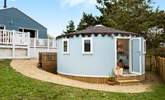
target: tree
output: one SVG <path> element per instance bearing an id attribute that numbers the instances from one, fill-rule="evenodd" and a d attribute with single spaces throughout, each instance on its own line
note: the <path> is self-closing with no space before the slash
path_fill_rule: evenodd
<path id="1" fill-rule="evenodd" d="M 69 34 L 70 33 L 75 32 L 75 28 L 74 21 L 72 20 L 70 21 L 69 21 L 67 26 L 66 27 L 66 31 L 64 31 L 65 34 Z"/>
<path id="2" fill-rule="evenodd" d="M 55 37 L 53 35 L 49 34 L 48 35 L 48 39 L 55 39 Z"/>
<path id="3" fill-rule="evenodd" d="M 152 0 L 97 0 L 97 4 L 96 6 L 99 11 L 100 11 L 101 15 L 96 17 L 91 14 L 88 14 L 84 12 L 82 17 L 78 25 L 77 30 L 81 30 L 84 29 L 89 26 L 93 26 L 97 24 L 102 24 L 106 26 L 111 27 L 122 30 L 138 33 L 146 38 L 147 42 L 147 47 L 148 45 L 149 49 L 153 48 L 152 49 L 159 47 L 159 43 L 162 41 L 164 41 L 165 35 L 163 39 L 162 36 L 162 35 L 156 33 L 149 30 L 155 28 L 158 29 L 163 29 L 162 33 L 165 33 L 165 12 L 158 9 L 153 9 L 152 4 Z"/>
<path id="4" fill-rule="evenodd" d="M 87 14 L 83 12 L 83 17 L 81 19 L 77 28 L 77 30 L 81 30 L 87 28 L 85 27 L 93 26 L 97 24 L 97 19 L 95 17 L 94 18 L 92 14 Z"/>
<path id="5" fill-rule="evenodd" d="M 157 27 L 162 28 L 163 28 L 163 29 L 165 33 L 165 11 L 159 11 L 157 8 L 155 15 L 156 17 L 155 18 L 156 22 L 155 22 L 157 26 Z"/>
<path id="6" fill-rule="evenodd" d="M 98 4 L 97 7 L 101 13 L 102 15 L 100 17 L 100 23 L 107 26 L 112 27 L 119 29 L 133 32 L 140 33 L 144 31 L 147 31 L 147 28 L 152 24 L 149 19 L 149 18 L 152 14 L 152 6 L 150 6 L 151 2 L 150 0 L 146 1 L 147 0 L 97 0 Z"/>
<path id="7" fill-rule="evenodd" d="M 161 11 L 157 8 L 155 11 L 151 5 L 152 4 L 152 0 L 97 0 L 98 3 L 97 8 L 101 13 L 101 15 L 99 18 L 99 22 L 104 25 L 106 26 L 115 28 L 127 31 L 138 33 L 146 38 L 147 42 L 147 46 L 149 50 L 151 50 L 154 55 L 156 53 L 155 49 L 159 47 L 160 42 L 163 41 L 162 35 L 160 34 L 165 33 L 165 12 L 163 11 Z M 155 29 L 154 28 L 157 30 L 163 29 L 164 30 L 160 33 L 154 31 L 150 31 L 151 29 Z"/>

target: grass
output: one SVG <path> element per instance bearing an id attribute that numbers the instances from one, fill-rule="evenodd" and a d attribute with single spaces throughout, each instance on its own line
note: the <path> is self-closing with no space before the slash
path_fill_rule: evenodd
<path id="1" fill-rule="evenodd" d="M 165 85 L 162 84 L 154 86 L 152 92 L 139 93 L 135 94 L 128 93 L 118 93 L 106 92 L 90 90 L 76 88 L 65 86 L 53 84 L 32 79 L 22 75 L 21 74 L 14 71 L 10 66 L 10 60 L 3 60 L 5 61 L 0 61 L 0 100 L 165 100 Z"/>

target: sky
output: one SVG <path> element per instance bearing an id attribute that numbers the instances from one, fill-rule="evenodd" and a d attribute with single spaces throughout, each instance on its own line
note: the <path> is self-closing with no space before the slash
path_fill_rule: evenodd
<path id="1" fill-rule="evenodd" d="M 13 7 L 17 8 L 22 11 L 29 16 L 43 25 L 48 29 L 48 34 L 55 36 L 62 34 L 63 30 L 65 30 L 66 26 L 68 23 L 68 21 L 72 20 L 75 22 L 76 26 L 79 22 L 83 12 L 91 13 L 94 15 L 100 15 L 100 12 L 96 9 L 95 4 L 96 6 L 96 0 L 7 0 L 7 4 L 8 8 Z M 165 0 L 152 0 L 156 3 L 152 5 L 156 8 L 158 5 L 161 10 L 165 10 Z M 3 6 L 3 0 L 0 0 L 0 8 L 4 7 Z"/>

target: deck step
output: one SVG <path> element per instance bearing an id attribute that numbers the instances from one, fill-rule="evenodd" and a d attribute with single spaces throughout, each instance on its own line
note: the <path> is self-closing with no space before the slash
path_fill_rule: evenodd
<path id="1" fill-rule="evenodd" d="M 127 80 L 138 79 L 138 77 L 134 76 L 119 76 L 121 77 L 116 77 L 116 80 Z"/>
<path id="2" fill-rule="evenodd" d="M 116 76 L 116 80 L 119 85 L 135 85 L 140 84 L 141 80 L 142 82 L 141 76 L 133 74 L 127 74 L 129 75 L 125 75 L 117 77 Z"/>
<path id="3" fill-rule="evenodd" d="M 120 84 L 118 85 L 136 85 L 140 84 L 140 80 L 134 79 L 130 79 L 132 80 L 118 80 L 116 81 Z"/>
<path id="4" fill-rule="evenodd" d="M 131 74 L 125 74 L 127 75 L 123 75 L 115 78 L 117 79 L 115 80 L 129 80 L 134 79 L 141 80 L 141 81 L 145 79 L 145 75 L 141 75 Z"/>

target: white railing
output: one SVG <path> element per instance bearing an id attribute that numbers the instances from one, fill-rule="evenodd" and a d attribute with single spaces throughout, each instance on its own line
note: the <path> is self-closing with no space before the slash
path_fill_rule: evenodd
<path id="1" fill-rule="evenodd" d="M 49 40 L 49 47 L 52 48 L 56 48 L 56 40 L 50 39 Z"/>
<path id="2" fill-rule="evenodd" d="M 0 30 L 0 45 L 14 45 L 23 46 L 27 46 L 29 45 L 31 47 L 38 47 L 49 48 L 47 49 L 52 48 L 56 48 L 56 43 L 54 39 L 44 39 L 30 38 L 30 34 L 28 33 L 15 31 L 7 30 Z"/>
<path id="3" fill-rule="evenodd" d="M 14 39 L 13 41 L 15 42 L 15 45 L 29 45 L 30 35 L 29 33 L 19 32 L 15 32 L 14 36 L 13 40 Z"/>
<path id="4" fill-rule="evenodd" d="M 13 29 L 13 31 L 9 30 L 0 30 L 0 59 L 3 58 L 34 58 L 38 57 L 38 53 L 41 52 L 55 52 L 56 47 L 56 43 L 55 40 L 51 39 L 44 39 L 30 38 L 30 33 L 14 31 Z M 5 53 L 4 55 L 3 53 L 3 49 Z"/>
<path id="5" fill-rule="evenodd" d="M 0 44 L 9 45 L 29 45 L 30 34 L 28 33 L 14 31 L 6 30 L 0 30 Z"/>
<path id="6" fill-rule="evenodd" d="M 0 30 L 0 44 L 12 44 L 13 40 L 13 32 L 12 31 Z"/>
<path id="7" fill-rule="evenodd" d="M 30 41 L 30 47 L 38 47 L 49 48 L 47 49 L 52 48 L 56 48 L 56 43 L 54 39 L 41 39 L 31 38 Z"/>

